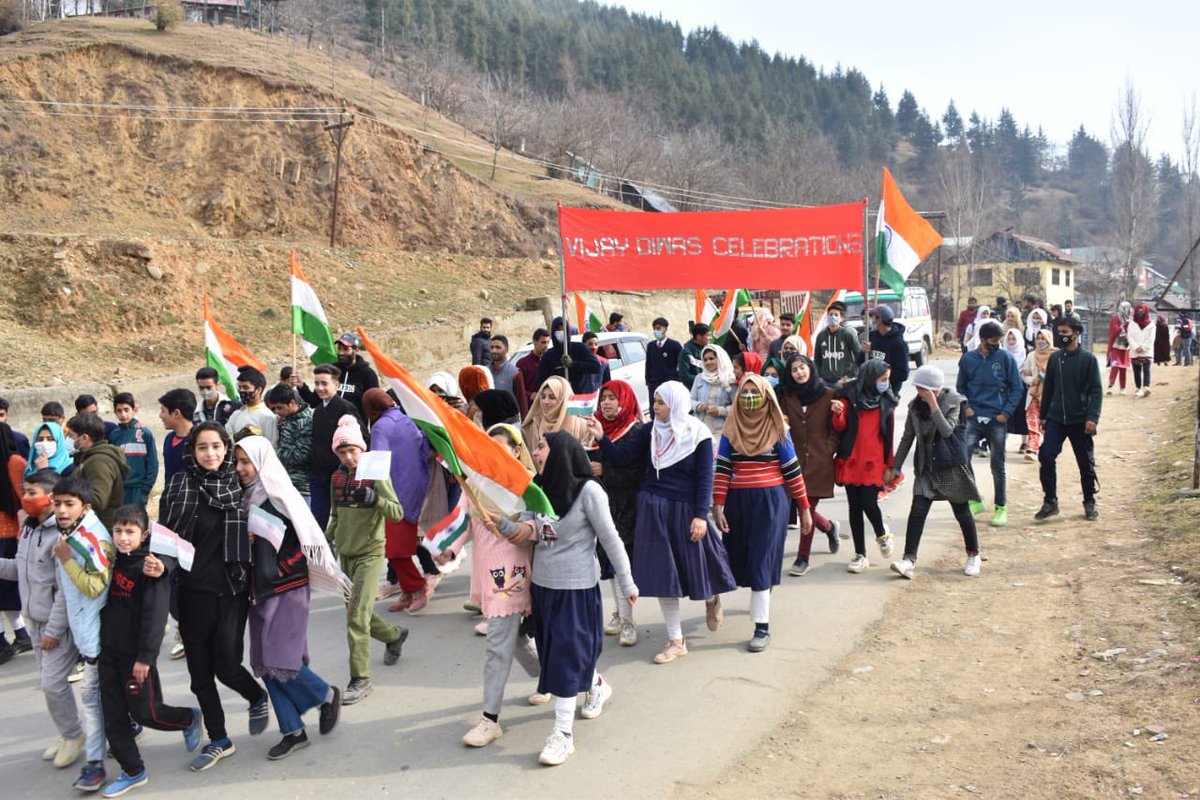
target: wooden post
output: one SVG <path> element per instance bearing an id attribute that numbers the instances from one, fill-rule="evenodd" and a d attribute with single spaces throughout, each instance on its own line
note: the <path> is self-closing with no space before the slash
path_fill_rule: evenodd
<path id="1" fill-rule="evenodd" d="M 346 113 L 343 109 L 338 116 L 341 121 L 335 124 L 331 123 L 324 126 L 324 130 L 328 132 L 336 147 L 333 199 L 330 232 L 330 248 L 336 247 L 337 214 L 338 210 L 340 174 L 340 168 L 342 160 L 342 148 L 349 131 L 354 123 L 353 117 L 348 120 L 344 119 Z"/>

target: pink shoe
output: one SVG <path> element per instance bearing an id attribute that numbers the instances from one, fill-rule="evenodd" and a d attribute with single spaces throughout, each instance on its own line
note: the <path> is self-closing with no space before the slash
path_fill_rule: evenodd
<path id="1" fill-rule="evenodd" d="M 685 639 L 677 639 L 675 640 L 669 640 L 663 650 L 652 659 L 655 664 L 665 664 L 675 660 L 676 658 L 688 655 Z"/>
<path id="2" fill-rule="evenodd" d="M 386 609 L 390 612 L 397 613 L 409 608 L 412 602 L 412 595 L 405 593 L 401 593 L 396 601 L 390 604 Z"/>
<path id="3" fill-rule="evenodd" d="M 409 595 L 411 601 L 407 608 L 408 614 L 415 614 L 422 610 L 428 604 L 429 598 L 429 593 L 419 591 Z"/>
<path id="4" fill-rule="evenodd" d="M 489 629 L 489 625 L 487 619 L 474 626 L 474 630 L 476 634 L 482 636 L 486 636 Z"/>
<path id="5" fill-rule="evenodd" d="M 427 576 L 426 579 L 425 593 L 427 598 L 432 598 L 435 592 L 436 588 L 439 584 L 443 576 L 437 575 L 439 576 Z"/>
<path id="6" fill-rule="evenodd" d="M 386 583 L 380 587 L 377 594 L 377 600 L 385 600 L 402 593 L 401 587 L 398 584 Z"/>

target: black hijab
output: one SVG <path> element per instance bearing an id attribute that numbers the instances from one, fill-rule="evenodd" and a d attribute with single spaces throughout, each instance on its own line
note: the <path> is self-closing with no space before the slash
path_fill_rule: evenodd
<path id="1" fill-rule="evenodd" d="M 803 406 L 808 406 L 823 396 L 826 390 L 826 386 L 819 376 L 815 364 L 812 359 L 805 355 L 796 354 L 788 357 L 780 381 L 785 392 L 797 396 Z M 807 364 L 810 374 L 808 381 L 803 384 L 797 383 L 792 374 L 793 364 L 799 360 Z"/>
<path id="2" fill-rule="evenodd" d="M 862 411 L 877 408 L 883 406 L 893 408 L 898 404 L 890 388 L 881 394 L 876 388 L 876 384 L 884 373 L 889 370 L 889 366 L 884 359 L 867 359 L 861 367 L 856 382 L 847 387 L 845 395 L 858 411 Z"/>
<path id="3" fill-rule="evenodd" d="M 8 467 L 8 462 L 13 455 L 19 455 L 12 429 L 7 423 L 0 423 L 0 511 L 16 519 L 19 506 L 18 498 L 22 493 L 23 487 L 11 485 Z"/>
<path id="4" fill-rule="evenodd" d="M 549 451 L 542 473 L 535 480 L 548 498 L 555 512 L 560 518 L 568 513 L 586 483 L 594 478 L 591 464 L 582 446 L 576 438 L 564 431 L 554 431 L 545 435 Z M 528 443 L 532 449 L 537 443 Z"/>
<path id="5" fill-rule="evenodd" d="M 472 401 L 481 412 L 484 431 L 496 424 L 513 422 L 515 419 L 519 424 L 519 410 L 516 399 L 510 391 L 496 389 L 489 389 L 476 394 Z"/>

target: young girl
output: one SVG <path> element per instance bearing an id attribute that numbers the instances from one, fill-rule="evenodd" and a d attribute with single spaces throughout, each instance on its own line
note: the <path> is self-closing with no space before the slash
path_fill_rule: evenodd
<path id="1" fill-rule="evenodd" d="M 1155 354 L 1155 328 L 1148 304 L 1139 303 L 1134 312 L 1133 318 L 1128 327 L 1128 335 L 1130 346 L 1130 355 L 1136 389 L 1134 397 L 1144 397 L 1150 395 L 1150 380 L 1151 364 Z"/>
<path id="2" fill-rule="evenodd" d="M 532 455 L 540 484 L 558 517 L 557 522 L 538 516 L 519 525 L 501 517 L 498 529 L 515 543 L 536 538 L 534 562 L 538 565 L 530 588 L 540 669 L 538 691 L 554 696 L 555 725 L 538 759 L 544 765 L 560 765 L 574 752 L 573 723 L 578 692 L 587 692 L 581 714 L 584 719 L 597 718 L 614 690 L 596 670 L 603 643 L 603 607 L 598 583 L 597 542 L 609 553 L 624 595 L 632 605 L 639 596 L 623 546 L 610 516 L 606 494 L 592 476 L 591 464 L 578 440 L 561 431 L 548 433 L 535 444 Z"/>
<path id="3" fill-rule="evenodd" d="M 210 740 L 191 764 L 192 771 L 206 770 L 237 751 L 227 733 L 223 708 L 215 681 L 219 680 L 249 702 L 249 734 L 260 735 L 269 723 L 268 693 L 242 665 L 245 630 L 248 618 L 251 547 L 230 438 L 223 425 L 211 421 L 195 426 L 189 435 L 184 470 L 173 475 L 160 500 L 160 522 L 196 547 L 192 569 L 178 571 L 178 618 L 192 690 L 198 700 Z M 163 563 L 152 555 L 146 558 L 148 574 L 161 573 Z"/>
<path id="4" fill-rule="evenodd" d="M 1021 371 L 1022 378 L 1028 389 L 1029 402 L 1026 411 L 1026 419 L 1028 430 L 1028 441 L 1024 457 L 1026 461 L 1035 462 L 1041 442 L 1043 430 L 1040 413 L 1044 380 L 1050 356 L 1055 350 L 1052 344 L 1051 332 L 1049 328 L 1041 328 L 1035 335 L 1035 345 L 1024 361 Z"/>
<path id="5" fill-rule="evenodd" d="M 473 728 L 464 735 L 462 740 L 467 746 L 484 747 L 504 734 L 498 722 L 505 688 L 514 658 L 518 658 L 529 675 L 534 678 L 539 674 L 536 660 L 533 656 L 522 624 L 531 614 L 530 578 L 532 571 L 532 543 L 527 541 L 517 543 L 500 534 L 493 523 L 472 516 L 468 536 L 461 537 L 437 559 L 444 564 L 459 551 L 468 537 L 472 540 L 472 592 L 477 590 L 486 624 L 486 653 L 484 662 L 483 705 L 481 716 Z M 512 453 L 531 475 L 535 469 L 518 430 L 510 424 L 499 424 L 489 429 L 488 434 Z M 499 512 L 483 499 L 486 511 L 499 517 Z"/>
<path id="6" fill-rule="evenodd" d="M 711 433 L 719 433 L 729 412 L 734 384 L 734 371 L 728 353 L 722 348 L 711 344 L 705 346 L 702 351 L 703 370 L 695 379 L 690 394 L 691 408 L 696 418 L 708 428 Z"/>
<path id="7" fill-rule="evenodd" d="M 653 658 L 655 664 L 666 664 L 689 653 L 682 632 L 679 597 L 705 601 L 707 628 L 716 632 L 724 616 L 719 595 L 736 587 L 723 543 L 708 520 L 712 493 L 714 456 L 711 430 L 689 414 L 689 392 L 678 380 L 661 383 L 654 395 L 654 423 L 624 437 L 619 444 L 599 437 L 599 445 L 609 463 L 628 465 L 650 456 L 638 495 L 632 564 L 633 576 L 646 595 L 659 598 L 667 633 L 666 647 Z M 593 435 L 603 437 L 601 422 L 592 420 Z"/>
<path id="8" fill-rule="evenodd" d="M 1015 413 L 1007 420 L 1006 429 L 1009 434 L 1022 436 L 1022 442 L 1020 452 L 1026 452 L 1028 445 L 1027 438 L 1029 431 L 1026 410 L 1028 392 L 1027 387 L 1023 386 L 1021 395 L 1018 400 Z M 1020 332 L 1014 329 L 1009 329 L 1004 333 L 1003 348 L 1013 359 L 1019 371 L 1026 360 L 1026 350 L 1023 337 Z"/>
<path id="9" fill-rule="evenodd" d="M 13 558 L 17 552 L 21 525 L 18 513 L 21 509 L 21 498 L 23 491 L 23 476 L 26 470 L 26 461 L 17 451 L 16 440 L 8 423 L 0 422 L 0 558 Z M 10 645 L 5 636 L 4 620 L 0 619 L 0 664 L 4 663 L 20 652 L 27 652 L 33 648 L 21 614 L 22 603 L 17 580 L 0 580 L 0 612 L 8 621 L 13 633 L 13 641 Z"/>
<path id="10" fill-rule="evenodd" d="M 608 495 L 610 511 L 628 557 L 632 559 L 636 520 L 636 507 L 637 495 L 645 469 L 644 457 L 624 466 L 619 466 L 607 460 L 601 450 L 595 448 L 587 452 L 593 463 L 593 471 Z M 615 380 L 604 384 L 601 388 L 598 418 L 605 437 L 614 442 L 620 441 L 626 436 L 635 433 L 643 427 L 638 402 L 632 386 L 623 381 Z M 615 607 L 612 617 L 605 629 L 605 635 L 618 635 L 621 646 L 634 646 L 639 638 L 630 606 L 618 586 L 610 560 L 602 547 L 597 553 L 601 567 L 601 580 L 610 582 Z"/>
<path id="11" fill-rule="evenodd" d="M 1022 323 L 1019 310 L 1014 307 L 1009 307 L 1006 311 L 1004 320 L 1002 326 L 1004 331 L 1014 330 L 1017 331 L 1019 337 L 1023 338 L 1024 327 Z"/>
<path id="12" fill-rule="evenodd" d="M 42 422 L 34 429 L 32 450 L 24 474 L 26 478 L 43 469 L 52 469 L 62 477 L 70 475 L 73 468 L 72 458 L 68 450 L 62 427 L 56 422 Z"/>
<path id="13" fill-rule="evenodd" d="M 883 520 L 878 504 L 878 494 L 883 485 L 885 468 L 892 466 L 893 411 L 898 403 L 890 388 L 890 370 L 885 360 L 871 359 L 864 363 L 855 382 L 846 385 L 837 396 L 845 401 L 839 413 L 834 413 L 833 428 L 842 434 L 835 461 L 835 482 L 845 488 L 849 508 L 848 515 L 856 554 L 848 567 L 849 572 L 859 574 L 869 567 L 865 547 L 864 515 L 870 520 L 882 556 L 889 557 L 893 549 L 892 535 Z"/>
<path id="14" fill-rule="evenodd" d="M 1120 394 L 1124 395 L 1126 384 L 1126 375 L 1130 362 L 1130 343 L 1128 333 L 1128 328 L 1132 321 L 1132 306 L 1128 301 L 1122 301 L 1118 307 L 1118 312 L 1111 317 L 1107 342 L 1107 361 L 1110 369 L 1106 394 L 1112 395 L 1115 382 L 1119 379 Z"/>
<path id="15" fill-rule="evenodd" d="M 920 541 L 926 518 L 934 501 L 944 500 L 949 502 L 962 531 L 967 557 L 964 571 L 967 576 L 979 576 L 981 564 L 976 526 L 969 508 L 970 500 L 980 501 L 980 496 L 966 464 L 967 455 L 961 442 L 952 438 L 960 416 L 963 398 L 943 385 L 945 375 L 936 367 L 927 364 L 914 372 L 913 381 L 918 396 L 910 404 L 903 435 L 896 455 L 894 467 L 889 467 L 885 475 L 887 481 L 902 466 L 915 442 L 913 498 L 907 525 L 903 560 L 891 564 L 891 570 L 908 579 L 913 577 Z"/>
<path id="16" fill-rule="evenodd" d="M 591 436 L 588 431 L 588 426 L 582 417 L 569 414 L 567 403 L 572 393 L 571 386 L 568 381 L 560 376 L 552 376 L 546 379 L 538 393 L 534 403 L 521 427 L 523 439 L 526 443 L 534 443 L 547 433 L 561 430 L 565 431 L 586 445 L 591 443 Z"/>
<path id="17" fill-rule="evenodd" d="M 802 534 L 811 538 L 812 521 L 803 476 L 788 434 L 785 419 L 770 385 L 760 375 L 746 375 L 738 388 L 734 405 L 719 443 L 714 482 L 713 511 L 717 527 L 725 534 L 723 539 L 737 584 L 751 588 L 750 617 L 755 629 L 748 645 L 750 652 L 762 652 L 769 644 L 769 604 L 771 588 L 780 583 L 789 512 L 788 494 L 800 509 Z"/>
<path id="18" fill-rule="evenodd" d="M 762 374 L 763 368 L 763 359 L 754 351 L 747 350 L 746 352 L 740 353 L 732 359 L 735 380 L 735 384 L 740 384 L 742 378 L 749 373 Z"/>
<path id="19" fill-rule="evenodd" d="M 251 581 L 254 600 L 250 615 L 250 662 L 255 675 L 263 678 L 272 701 L 283 739 L 268 751 L 269 760 L 280 760 L 309 744 L 302 717 L 307 710 L 320 707 L 319 731 L 323 735 L 330 733 L 338 722 L 342 693 L 309 668 L 307 637 L 311 582 L 344 599 L 350 595 L 350 582 L 339 568 L 319 526 L 302 495 L 295 488 L 269 441 L 260 435 L 240 439 L 236 447 L 236 470 L 243 487 L 243 505 L 249 515 L 271 515 L 267 521 L 284 529 L 278 548 L 264 536 L 253 536 L 254 567 Z"/>
<path id="20" fill-rule="evenodd" d="M 98 666 L 105 732 L 112 755 L 122 768 L 122 774 L 105 788 L 103 797 L 116 797 L 148 783 L 147 772 L 137 745 L 133 723 L 158 730 L 182 733 L 187 751 L 194 751 L 199 745 L 201 734 L 201 709 L 168 706 L 163 701 L 161 684 L 155 663 L 162 642 L 169 604 L 170 587 L 166 576 L 150 577 L 143 573 L 144 562 L 149 554 L 150 524 L 145 509 L 139 505 L 125 505 L 115 511 L 112 528 L 113 544 L 116 552 L 113 575 L 106 603 L 101 613 L 101 649 Z"/>
<path id="21" fill-rule="evenodd" d="M 966 327 L 963 337 L 963 343 L 968 351 L 977 349 L 979 342 L 979 330 L 985 322 L 991 319 L 991 310 L 989 306 L 981 305 L 977 308 L 975 319 Z"/>
<path id="22" fill-rule="evenodd" d="M 830 554 L 835 554 L 839 551 L 838 523 L 819 514 L 816 508 L 820 499 L 832 498 L 834 483 L 834 458 L 838 444 L 838 437 L 832 422 L 835 410 L 840 414 L 844 401 L 834 399 L 835 392 L 821 380 L 813 361 L 806 356 L 798 355 L 789 360 L 779 396 L 782 408 L 790 427 L 791 438 L 804 478 L 813 525 L 807 532 L 802 533 L 797 556 L 789 574 L 797 577 L 805 575 L 808 570 L 814 531 L 819 530 L 827 536 Z"/>

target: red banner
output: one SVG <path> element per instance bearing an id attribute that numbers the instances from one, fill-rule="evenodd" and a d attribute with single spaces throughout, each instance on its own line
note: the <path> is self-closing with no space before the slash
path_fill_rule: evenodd
<path id="1" fill-rule="evenodd" d="M 660 289 L 693 289 L 697 287 L 728 287 L 787 290 L 848 289 L 863 291 L 863 202 L 830 206 L 740 211 L 665 213 L 559 208 L 560 232 L 567 290 Z"/>

